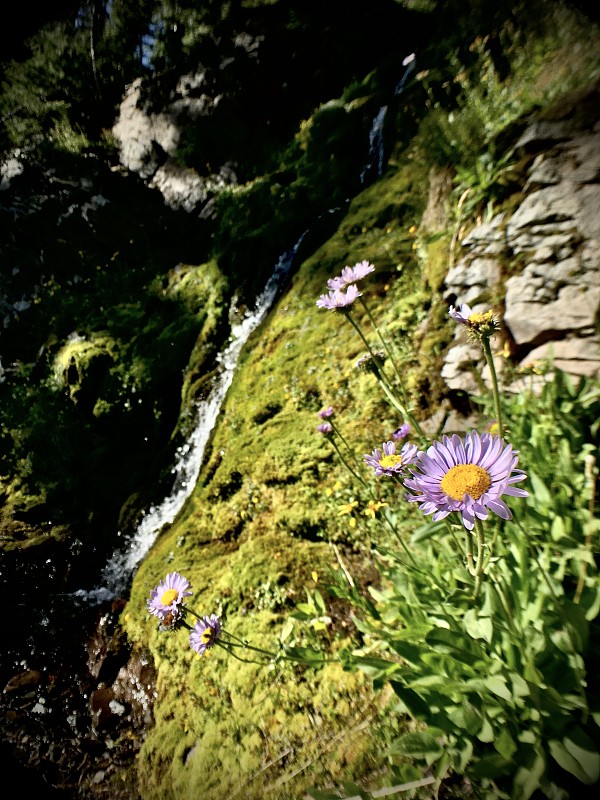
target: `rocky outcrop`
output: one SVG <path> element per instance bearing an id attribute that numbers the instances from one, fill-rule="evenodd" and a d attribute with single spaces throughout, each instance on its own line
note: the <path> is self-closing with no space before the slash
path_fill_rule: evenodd
<path id="1" fill-rule="evenodd" d="M 191 91 L 197 92 L 205 79 L 202 73 L 192 76 L 185 76 L 179 80 L 173 101 L 158 112 L 153 112 L 142 98 L 142 82 L 138 79 L 129 86 L 120 106 L 118 118 L 113 128 L 113 134 L 118 145 L 121 165 L 144 179 L 149 187 L 158 189 L 169 207 L 191 212 L 200 207 L 226 187 L 237 183 L 236 175 L 230 165 L 224 164 L 214 173 L 208 176 L 201 176 L 193 169 L 182 166 L 177 159 L 177 150 L 180 144 L 181 132 L 201 116 L 210 115 L 219 102 L 219 96 L 212 97 L 202 92 L 199 96 L 190 96 Z"/>
<path id="2" fill-rule="evenodd" d="M 557 119 L 531 121 L 515 144 L 515 155 L 529 163 L 521 200 L 514 211 L 497 214 L 492 220 L 474 228 L 462 242 L 462 256 L 446 277 L 444 295 L 449 304 L 467 303 L 477 311 L 492 306 L 500 310 L 505 335 L 496 337 L 496 348 L 504 346 L 521 369 L 544 361 L 576 377 L 600 375 L 600 338 L 598 328 L 600 305 L 600 120 L 597 102 L 599 95 L 596 90 L 590 95 L 597 103 L 580 98 L 563 107 Z M 446 355 L 442 376 L 450 388 L 478 391 L 475 371 L 486 377 L 480 348 L 464 340 L 464 329 L 457 329 L 455 342 Z"/>

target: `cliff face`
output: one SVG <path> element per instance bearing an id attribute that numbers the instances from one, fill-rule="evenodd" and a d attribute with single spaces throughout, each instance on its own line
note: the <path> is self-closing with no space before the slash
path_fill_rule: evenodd
<path id="1" fill-rule="evenodd" d="M 599 377 L 600 341 L 598 337 L 598 314 L 600 306 L 600 229 L 597 212 L 600 196 L 600 122 L 597 111 L 599 95 L 597 86 L 561 100 L 558 106 L 526 121 L 522 133 L 510 146 L 513 160 L 521 162 L 522 187 L 513 208 L 495 215 L 486 223 L 474 226 L 462 240 L 459 260 L 448 272 L 444 281 L 444 296 L 450 304 L 465 302 L 477 311 L 497 303 L 503 310 L 507 351 L 517 368 L 538 367 L 546 361 L 575 377 Z M 453 345 L 446 354 L 442 375 L 450 389 L 477 391 L 471 370 L 486 372 L 477 348 L 462 341 Z M 511 390 L 518 391 L 522 380 L 516 380 Z M 544 380 L 539 377 L 534 379 L 540 386 Z"/>

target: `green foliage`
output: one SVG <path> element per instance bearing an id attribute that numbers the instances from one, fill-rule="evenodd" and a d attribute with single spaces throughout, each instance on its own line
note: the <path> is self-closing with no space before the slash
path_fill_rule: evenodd
<path id="1" fill-rule="evenodd" d="M 592 83 L 600 73 L 600 62 L 597 57 L 600 32 L 597 26 L 559 2 L 537 17 L 530 10 L 515 9 L 515 19 L 505 20 L 496 33 L 476 37 L 466 51 L 457 49 L 450 54 L 446 69 L 421 71 L 417 76 L 425 91 L 429 113 L 423 120 L 413 145 L 418 156 L 437 166 L 453 165 L 456 170 L 457 215 L 460 219 L 485 211 L 489 218 L 496 204 L 514 188 L 519 178 L 511 153 L 504 147 L 503 134 L 535 108 L 550 104 L 582 84 Z"/>
<path id="2" fill-rule="evenodd" d="M 577 385 L 558 370 L 539 394 L 523 393 L 506 401 L 506 424 L 528 478 L 530 496 L 519 505 L 514 521 L 487 521 L 491 537 L 486 545 L 484 586 L 476 600 L 459 539 L 462 525 L 431 523 L 413 532 L 410 560 L 400 549 L 379 548 L 382 589 L 370 589 L 371 601 L 361 596 L 348 572 L 338 569 L 330 591 L 355 607 L 355 623 L 363 638 L 361 645 L 340 655 L 347 669 L 360 669 L 371 677 L 375 688 L 391 687 L 397 697 L 392 712 L 412 718 L 414 727 L 393 742 L 388 753 L 395 764 L 422 765 L 412 789 L 426 784 L 433 773 L 438 792 L 461 776 L 469 780 L 474 797 L 528 800 L 532 795 L 565 799 L 600 780 L 600 690 L 594 670 L 599 646 L 597 619 L 600 608 L 600 594 L 596 557 L 599 526 L 594 488 L 597 478 L 598 428 L 600 387 L 583 379 Z M 337 797 L 343 795 L 314 792 L 312 797 Z M 362 792 L 365 799 L 379 795 Z"/>

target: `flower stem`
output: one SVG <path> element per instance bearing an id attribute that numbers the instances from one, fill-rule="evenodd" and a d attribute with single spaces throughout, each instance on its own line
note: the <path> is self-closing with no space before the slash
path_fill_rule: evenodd
<path id="1" fill-rule="evenodd" d="M 330 421 L 330 423 L 334 431 L 343 443 L 348 451 L 357 467 L 361 465 L 360 464 L 357 459 L 352 449 L 340 431 L 337 425 Z"/>
<path id="2" fill-rule="evenodd" d="M 595 470 L 596 460 L 594 456 L 590 454 L 586 457 L 585 466 L 585 475 L 586 483 L 589 487 L 590 493 L 588 504 L 588 522 L 584 529 L 586 529 L 584 545 L 584 550 L 590 553 L 591 549 L 594 519 L 595 499 L 596 495 L 595 488 L 596 483 Z M 585 584 L 585 579 L 587 571 L 587 561 L 583 560 L 581 564 L 580 573 L 573 601 L 574 603 L 579 604 Z"/>
<path id="3" fill-rule="evenodd" d="M 329 438 L 340 459 L 346 468 L 351 474 L 364 488 L 369 489 L 369 488 L 366 482 L 349 464 L 342 454 L 337 444 L 333 438 Z"/>
<path id="4" fill-rule="evenodd" d="M 404 404 L 406 404 L 406 396 L 402 377 L 399 371 L 389 347 L 381 334 L 379 329 L 365 301 L 361 294 L 359 299 L 374 329 L 386 352 L 392 364 L 395 373 L 398 379 L 398 383 Z"/>
<path id="5" fill-rule="evenodd" d="M 410 424 L 419 435 L 424 442 L 428 438 L 421 428 L 419 424 L 407 407 L 397 399 L 391 388 L 387 377 L 385 373 L 375 367 L 374 372 L 380 385 L 393 407 L 404 417 L 409 420 Z M 360 328 L 348 311 L 346 317 L 357 333 L 367 350 L 373 360 L 373 364 L 376 365 L 376 356 Z M 395 370 L 396 368 L 392 358 L 392 364 Z M 404 394 L 403 388 L 401 387 L 402 394 Z"/>
<path id="6" fill-rule="evenodd" d="M 477 536 L 477 558 L 475 576 L 475 584 L 474 588 L 473 599 L 476 599 L 479 593 L 481 587 L 483 572 L 484 561 L 483 556 L 485 541 L 483 525 L 482 521 L 476 517 L 475 520 L 475 528 Z"/>
<path id="7" fill-rule="evenodd" d="M 504 435 L 504 426 L 503 424 L 499 390 L 493 355 L 488 337 L 484 336 L 481 340 L 485 359 L 490 372 L 492 387 L 492 392 L 494 405 L 498 428 L 498 432 L 501 439 Z"/>

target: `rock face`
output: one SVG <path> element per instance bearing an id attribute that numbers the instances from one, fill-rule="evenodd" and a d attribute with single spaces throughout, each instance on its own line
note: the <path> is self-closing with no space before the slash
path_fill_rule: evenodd
<path id="1" fill-rule="evenodd" d="M 522 368 L 544 360 L 575 377 L 583 375 L 597 377 L 600 373 L 600 339 L 598 328 L 600 300 L 600 137 L 599 90 L 585 100 L 563 107 L 557 119 L 531 121 L 514 146 L 515 154 L 529 163 L 521 202 L 511 214 L 502 213 L 473 229 L 462 242 L 463 255 L 446 277 L 444 295 L 449 304 L 467 303 L 476 311 L 498 306 L 497 298 L 500 294 L 507 345 Z M 476 381 L 468 369 L 476 370 L 486 378 L 480 348 L 463 340 L 463 331 L 456 330 L 457 341 L 447 354 L 442 374 L 449 388 L 477 391 Z"/>
<path id="2" fill-rule="evenodd" d="M 171 103 L 159 112 L 153 112 L 142 99 L 141 81 L 137 80 L 129 86 L 119 109 L 119 116 L 113 128 L 113 133 L 118 144 L 122 166 L 144 179 L 149 187 L 159 189 L 168 207 L 192 212 L 203 205 L 223 188 L 237 183 L 236 175 L 229 165 L 222 165 L 215 174 L 203 178 L 192 169 L 181 166 L 176 158 L 182 130 L 193 123 L 198 117 L 210 115 L 219 101 L 219 97 L 212 97 L 203 93 L 195 97 L 189 96 L 192 90 L 198 91 L 204 80 L 203 73 L 192 76 L 186 76 L 179 81 L 174 98 Z"/>

